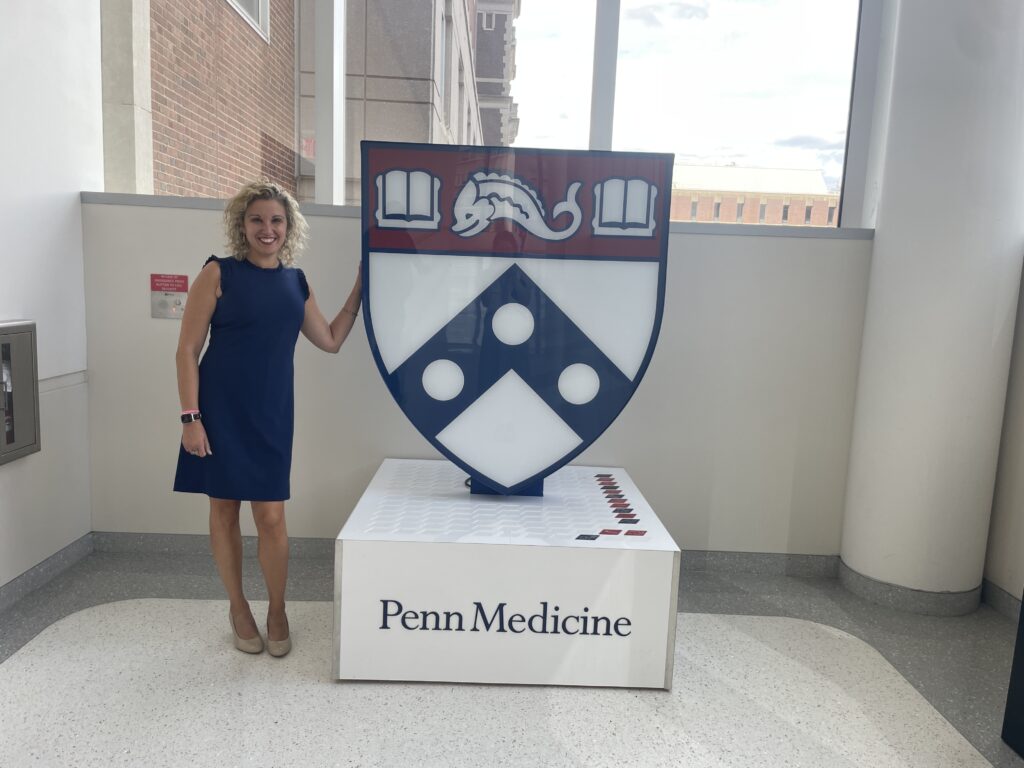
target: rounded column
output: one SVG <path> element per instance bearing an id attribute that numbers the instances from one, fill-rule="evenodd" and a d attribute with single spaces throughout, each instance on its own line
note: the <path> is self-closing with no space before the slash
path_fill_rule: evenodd
<path id="1" fill-rule="evenodd" d="M 972 611 L 979 601 L 1024 247 L 1024 5 L 1015 0 L 902 0 L 893 18 L 895 41 L 891 87 L 886 95 L 889 121 L 875 133 L 881 184 L 853 430 L 841 552 L 841 579 L 854 591 L 876 601 L 923 613 L 954 614 Z"/>

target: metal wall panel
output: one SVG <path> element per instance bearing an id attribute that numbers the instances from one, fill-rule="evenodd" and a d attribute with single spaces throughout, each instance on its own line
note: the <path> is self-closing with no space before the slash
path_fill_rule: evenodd
<path id="1" fill-rule="evenodd" d="M 26 321 L 0 322 L 0 465 L 40 450 L 38 370 L 35 323 Z"/>

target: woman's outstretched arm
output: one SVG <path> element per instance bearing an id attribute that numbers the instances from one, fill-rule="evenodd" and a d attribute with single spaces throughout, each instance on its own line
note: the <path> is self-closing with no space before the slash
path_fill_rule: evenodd
<path id="1" fill-rule="evenodd" d="M 303 334 L 317 347 L 327 352 L 337 353 L 354 325 L 361 303 L 361 266 L 347 300 L 335 318 L 329 324 L 319 308 L 312 290 L 306 303 L 304 321 L 301 329 Z"/>

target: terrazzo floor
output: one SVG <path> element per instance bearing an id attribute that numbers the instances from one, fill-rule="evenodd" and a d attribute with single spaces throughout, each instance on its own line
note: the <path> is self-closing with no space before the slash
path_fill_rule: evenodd
<path id="1" fill-rule="evenodd" d="M 292 602 L 290 612 L 296 647 L 286 660 L 242 655 L 230 646 L 224 601 L 146 599 L 114 602 L 76 612 L 47 628 L 0 667 L 0 765 L 150 766 L 325 765 L 449 766 L 453 765 L 666 766 L 914 766 L 986 766 L 990 765 L 875 649 L 846 633 L 812 622 L 790 618 L 680 614 L 673 691 L 470 685 L 336 683 L 330 679 L 332 605 L 324 602 Z"/>
<path id="2" fill-rule="evenodd" d="M 998 739 L 1016 624 L 985 605 L 968 617 L 923 617 L 873 606 L 845 591 L 835 579 L 740 573 L 683 572 L 674 686 L 672 692 L 579 688 L 335 682 L 330 679 L 332 563 L 327 557 L 293 558 L 289 580 L 295 651 L 285 659 L 245 656 L 231 648 L 220 586 L 208 554 L 96 551 L 0 614 L 0 766 L 11 766 L 445 765 L 804 766 L 986 766 L 1022 768 L 1024 761 Z M 255 600 L 263 596 L 256 563 L 246 560 L 246 589 Z"/>

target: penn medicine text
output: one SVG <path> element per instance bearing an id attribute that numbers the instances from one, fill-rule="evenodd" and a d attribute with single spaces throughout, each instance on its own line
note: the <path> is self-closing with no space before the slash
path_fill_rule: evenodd
<path id="1" fill-rule="evenodd" d="M 626 637 L 631 634 L 631 620 L 626 617 L 614 618 L 592 614 L 585 605 L 579 613 L 562 614 L 559 605 L 550 606 L 546 601 L 540 602 L 538 612 L 530 614 L 509 612 L 507 602 L 500 602 L 492 609 L 488 609 L 480 602 L 474 602 L 467 621 L 463 611 L 406 610 L 400 601 L 392 599 L 381 599 L 381 630 L 400 629 L 415 631 L 491 632 L 520 634 L 527 633 L 546 635 L 583 635 L 587 636 Z"/>

